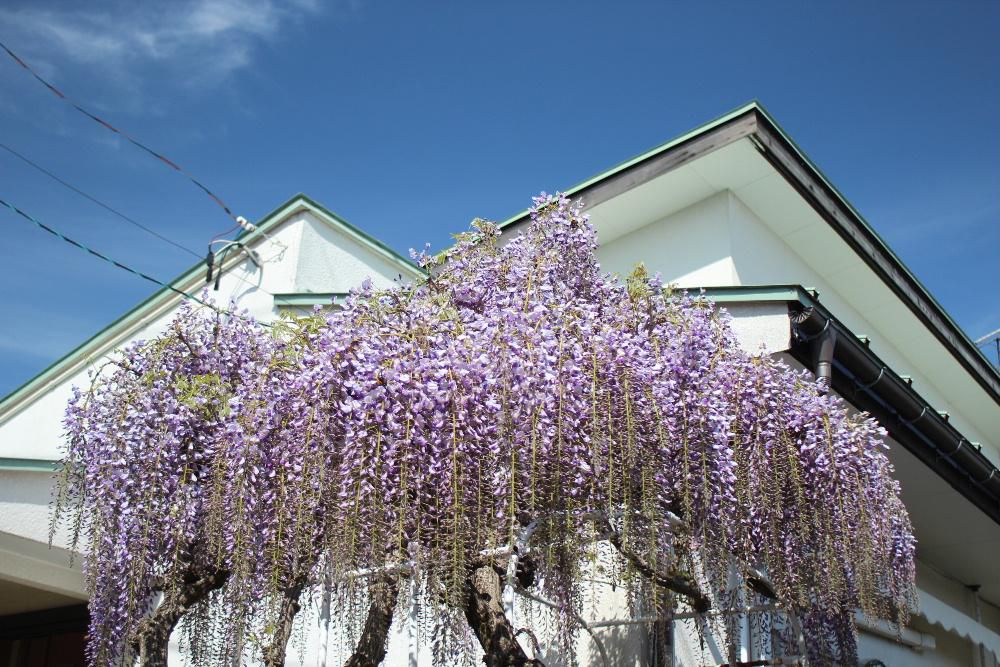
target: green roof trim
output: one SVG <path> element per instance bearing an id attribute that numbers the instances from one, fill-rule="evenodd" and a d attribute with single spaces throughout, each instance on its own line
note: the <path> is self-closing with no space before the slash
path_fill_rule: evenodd
<path id="1" fill-rule="evenodd" d="M 797 285 L 763 285 L 759 286 L 729 286 L 694 288 L 676 288 L 676 292 L 684 292 L 695 297 L 702 297 L 716 303 L 754 303 L 803 301 L 810 296 L 809 290 Z"/>
<path id="2" fill-rule="evenodd" d="M 766 119 L 807 166 L 834 194 L 842 205 L 847 208 L 860 224 L 870 233 L 871 237 L 885 254 L 889 256 L 898 269 L 905 273 L 921 293 L 957 333 L 963 338 L 968 345 L 982 360 L 996 378 L 1000 380 L 1000 371 L 973 342 L 971 338 L 957 323 L 947 311 L 920 280 L 891 248 L 862 214 L 833 183 L 759 102 L 754 101 L 747 107 L 752 107 Z"/>
<path id="3" fill-rule="evenodd" d="M 335 299 L 346 297 L 347 293 L 342 292 L 320 293 L 306 292 L 308 293 L 283 293 L 274 295 L 274 302 L 276 306 L 302 306 L 325 305 L 331 304 Z"/>
<path id="4" fill-rule="evenodd" d="M 160 288 L 141 302 L 45 368 L 39 373 L 0 399 L 0 422 L 14 413 L 25 398 L 56 380 L 69 367 L 83 359 L 101 354 L 102 343 L 117 332 L 125 330 L 145 317 L 153 315 L 170 304 L 183 298 L 167 288 Z M 300 192 L 264 216 L 252 232 L 245 231 L 238 236 L 245 244 L 266 236 L 267 232 L 295 213 L 303 210 L 310 211 L 334 223 L 352 239 L 394 263 L 400 268 L 417 276 L 423 276 L 425 272 L 413 262 L 304 194 Z M 204 262 L 199 262 L 167 283 L 180 289 L 195 289 L 204 278 Z M 229 262 L 235 263 L 243 260 L 235 254 Z"/>
<path id="5" fill-rule="evenodd" d="M 16 471 L 39 472 L 54 472 L 58 466 L 58 462 L 53 460 L 43 459 L 27 459 L 4 457 L 0 457 L 0 471 Z"/>

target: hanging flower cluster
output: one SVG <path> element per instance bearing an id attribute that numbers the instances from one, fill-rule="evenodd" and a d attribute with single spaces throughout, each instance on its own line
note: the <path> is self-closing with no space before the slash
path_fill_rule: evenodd
<path id="1" fill-rule="evenodd" d="M 69 438 L 59 507 L 71 513 L 84 543 L 91 583 L 91 662 L 102 665 L 130 657 L 156 591 L 179 590 L 207 572 L 224 573 L 212 595 L 192 612 L 209 631 L 192 634 L 203 662 L 226 663 L 269 642 L 291 592 L 325 586 L 346 618 L 368 594 L 359 572 L 404 571 L 420 579 L 437 623 L 455 626 L 471 571 L 488 563 L 504 567 L 515 543 L 531 560 L 536 588 L 555 602 L 562 647 L 570 652 L 585 570 L 594 567 L 595 542 L 610 540 L 618 552 L 606 575 L 659 608 L 676 597 L 700 610 L 731 598 L 733 576 L 748 581 L 765 572 L 783 606 L 799 614 L 813 660 L 849 659 L 854 649 L 853 610 L 884 618 L 904 618 L 913 601 L 914 539 L 884 448 L 884 432 L 869 417 L 854 414 L 807 375 L 739 349 L 724 315 L 702 299 L 672 292 L 640 268 L 624 282 L 603 275 L 595 259 L 596 235 L 579 208 L 562 196 L 537 197 L 526 230 L 503 245 L 496 226 L 479 220 L 443 257 L 418 256 L 430 277 L 420 284 L 380 292 L 367 285 L 351 295 L 344 310 L 265 330 L 241 317 L 207 316 L 185 307 L 164 335 L 126 350 L 71 402 L 65 422 Z M 685 584 L 670 591 L 650 582 L 650 573 L 666 573 Z M 222 630 L 208 618 L 214 613 L 228 619 Z"/>

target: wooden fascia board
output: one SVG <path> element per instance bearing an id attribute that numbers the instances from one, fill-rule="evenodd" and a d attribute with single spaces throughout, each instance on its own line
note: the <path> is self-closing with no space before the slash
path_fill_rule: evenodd
<path id="1" fill-rule="evenodd" d="M 706 126 L 703 131 L 695 131 L 674 142 L 669 142 L 662 147 L 569 189 L 564 193 L 574 199 L 582 199 L 585 210 L 595 206 L 725 146 L 752 135 L 756 131 L 759 115 L 756 110 L 756 105 L 751 105 L 717 123 Z M 500 224 L 501 229 L 506 233 L 529 219 L 529 211 L 524 211 Z"/>
<path id="2" fill-rule="evenodd" d="M 995 402 L 1000 403 L 1000 376 L 959 327 L 876 233 L 789 140 L 775 123 L 759 111 L 754 111 L 757 118 L 751 139 L 762 155 L 838 234 L 944 346 L 966 371 L 970 373 Z"/>

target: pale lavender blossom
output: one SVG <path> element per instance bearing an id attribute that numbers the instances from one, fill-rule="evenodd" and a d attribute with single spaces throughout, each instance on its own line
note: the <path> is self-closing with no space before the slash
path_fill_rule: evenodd
<path id="1" fill-rule="evenodd" d="M 531 551 L 541 591 L 562 605 L 558 633 L 568 651 L 575 628 L 571 610 L 580 610 L 583 573 L 599 536 L 596 515 L 611 521 L 629 547 L 660 567 L 688 571 L 712 594 L 724 594 L 732 569 L 767 571 L 784 606 L 800 614 L 816 655 L 853 655 L 853 609 L 888 618 L 904 617 L 913 600 L 914 538 L 884 447 L 884 431 L 867 415 L 852 415 L 840 399 L 820 391 L 811 376 L 739 349 L 725 315 L 700 298 L 673 292 L 640 269 L 623 282 L 603 274 L 595 258 L 596 234 L 579 207 L 560 195 L 537 197 L 523 233 L 501 246 L 497 226 L 480 220 L 443 257 L 414 253 L 431 277 L 421 284 L 380 291 L 367 283 L 349 296 L 345 309 L 266 330 L 241 317 L 226 317 L 185 307 L 164 335 L 121 352 L 70 404 L 65 421 L 68 442 L 60 507 L 77 517 L 90 580 L 90 664 L 108 664 L 127 656 L 127 641 L 149 609 L 156 585 L 178 586 L 192 565 L 229 571 L 229 580 L 198 618 L 206 630 L 191 636 L 218 648 L 202 652 L 214 660 L 245 649 L 247 633 L 265 633 L 280 590 L 305 572 L 311 585 L 333 587 L 342 619 L 356 618 L 365 585 L 349 584 L 351 572 L 407 561 L 435 598 L 436 622 L 455 625 L 469 569 L 485 555 L 512 543 L 526 524 L 539 521 Z M 608 576 L 638 595 L 659 595 L 620 562 L 609 565 Z M 685 529 L 671 528 L 670 515 L 681 517 Z M 209 618 L 227 618 L 222 631 Z"/>

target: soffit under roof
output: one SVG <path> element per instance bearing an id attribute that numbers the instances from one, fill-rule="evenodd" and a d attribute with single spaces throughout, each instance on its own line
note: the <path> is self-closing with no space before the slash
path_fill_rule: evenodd
<path id="1" fill-rule="evenodd" d="M 903 359 L 897 372 L 932 378 L 936 395 L 946 398 L 972 422 L 961 425 L 985 440 L 1000 432 L 1000 405 L 983 387 L 981 381 L 958 361 L 955 355 L 843 237 L 764 155 L 751 136 L 744 136 L 687 160 L 647 180 L 635 182 L 606 198 L 598 195 L 598 203 L 586 207 L 603 245 L 720 192 L 729 191 L 837 293 L 820 296 L 835 301 L 836 311 L 845 313 L 845 322 L 854 332 L 871 336 L 876 349 L 893 349 L 887 358 Z M 996 463 L 1000 463 L 1000 442 L 987 442 L 984 451 Z M 793 275 L 754 282 L 800 282 Z M 863 315 L 852 319 L 840 303 Z M 578 195 L 588 204 L 588 189 Z"/>

